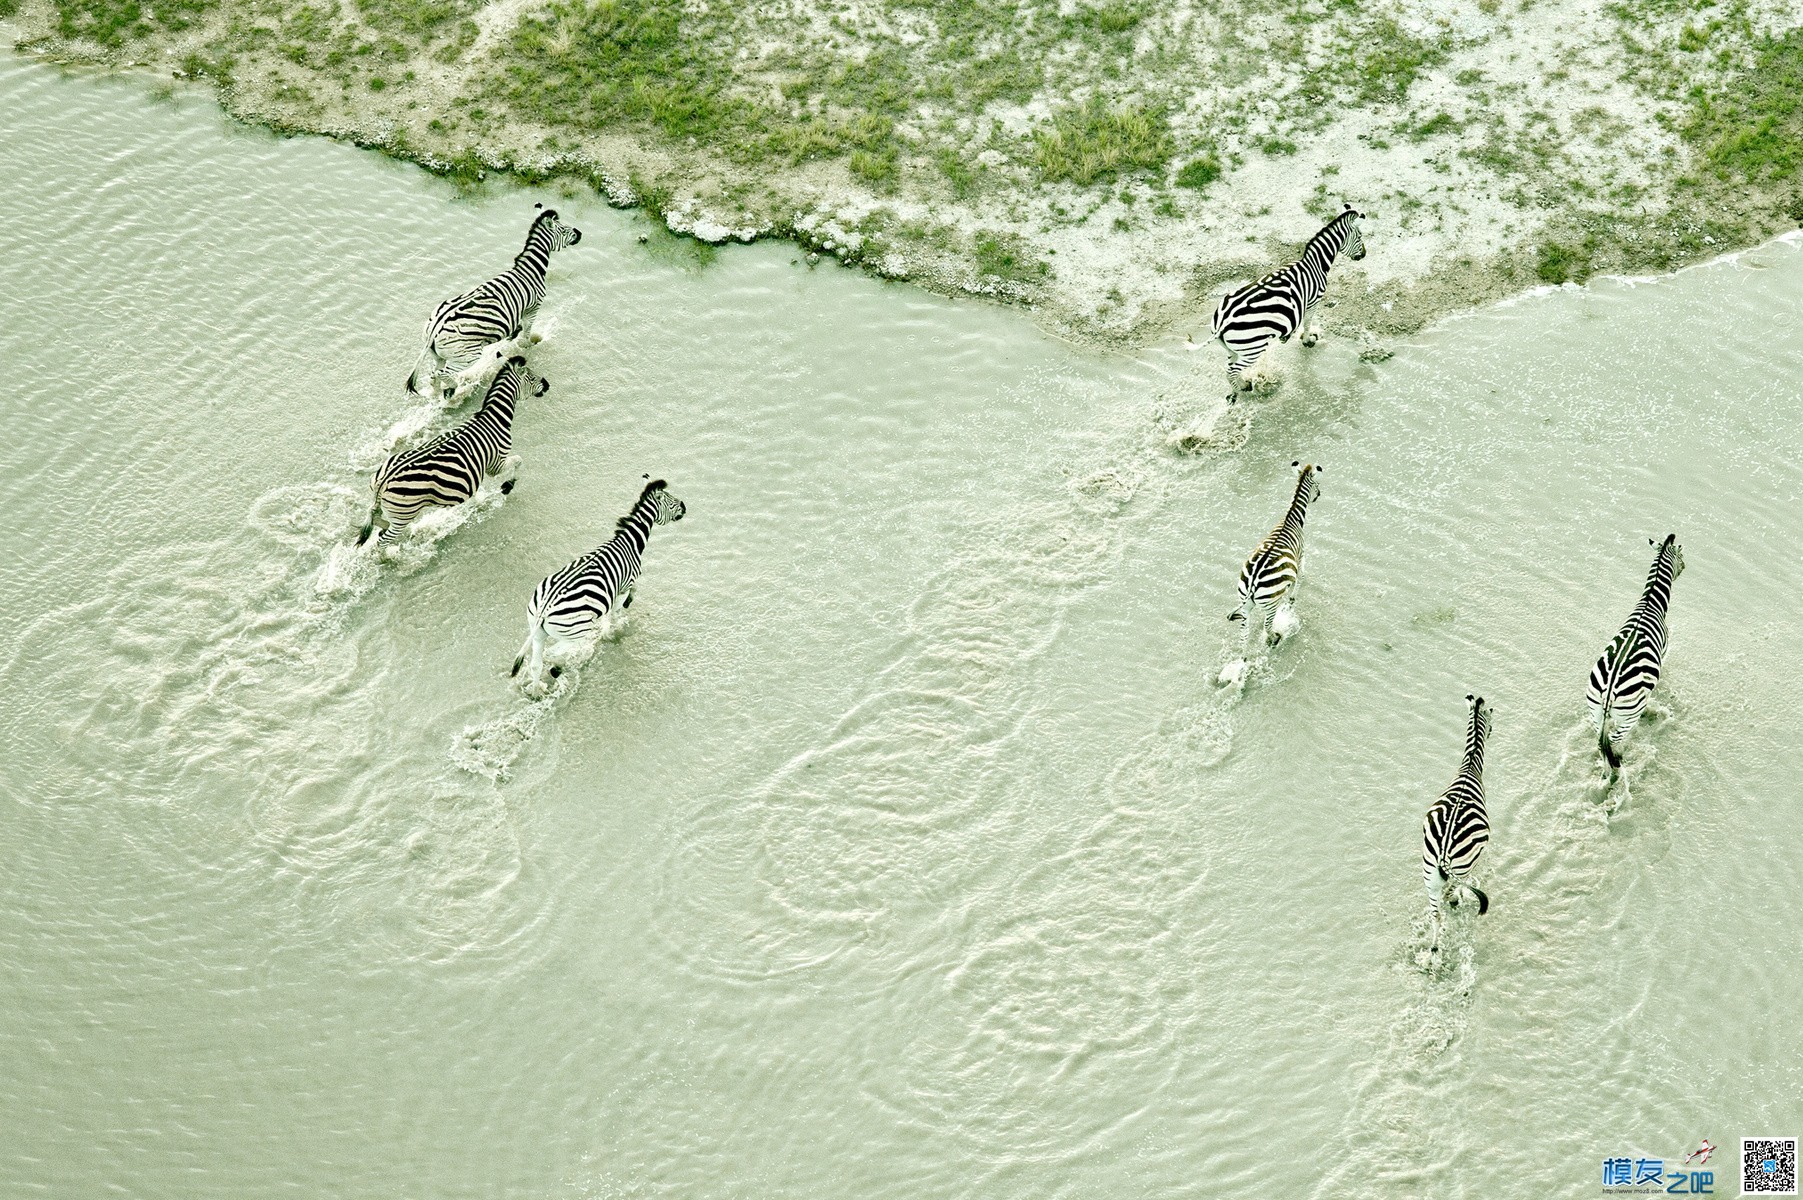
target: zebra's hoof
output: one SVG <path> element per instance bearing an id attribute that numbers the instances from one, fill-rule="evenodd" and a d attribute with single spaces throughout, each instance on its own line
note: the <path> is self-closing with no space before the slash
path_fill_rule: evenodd
<path id="1" fill-rule="evenodd" d="M 1319 338 L 1315 335 L 1311 335 L 1302 339 L 1301 345 L 1306 348 L 1312 348 L 1317 345 Z"/>
<path id="2" fill-rule="evenodd" d="M 510 494 L 516 485 L 517 480 L 508 480 L 502 484 L 500 490 L 503 495 Z"/>
<path id="3" fill-rule="evenodd" d="M 548 673 L 548 678 L 552 680 L 556 679 L 561 675 L 563 668 L 560 666 L 553 666 Z"/>

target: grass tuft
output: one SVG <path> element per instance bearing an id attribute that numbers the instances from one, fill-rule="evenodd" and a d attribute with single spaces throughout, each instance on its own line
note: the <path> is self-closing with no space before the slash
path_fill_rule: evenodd
<path id="1" fill-rule="evenodd" d="M 1183 166 L 1176 175 L 1175 183 L 1179 186 L 1196 190 L 1205 189 L 1223 175 L 1224 169 L 1214 146 L 1208 146 L 1200 155 Z"/>
<path id="2" fill-rule="evenodd" d="M 1029 283 L 1041 280 L 1049 273 L 1049 267 L 1044 261 L 1032 258 L 1026 245 L 1017 235 L 987 231 L 980 231 L 975 238 L 975 261 L 980 274 L 1011 282 Z"/>
<path id="3" fill-rule="evenodd" d="M 1165 166 L 1173 153 L 1165 115 L 1130 103 L 1111 108 L 1098 99 L 1056 114 L 1049 127 L 1034 132 L 1034 160 L 1044 181 L 1070 180 L 1080 186 L 1113 181 L 1124 173 L 1159 170 Z"/>

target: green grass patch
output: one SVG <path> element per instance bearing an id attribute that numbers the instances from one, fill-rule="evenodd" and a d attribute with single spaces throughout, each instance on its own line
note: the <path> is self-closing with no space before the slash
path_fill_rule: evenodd
<path id="1" fill-rule="evenodd" d="M 408 36 L 418 39 L 428 39 L 445 27 L 470 15 L 476 6 L 471 0 L 356 0 L 356 8 L 363 20 L 372 28 L 383 32 Z"/>
<path id="2" fill-rule="evenodd" d="M 1413 125 L 1405 125 L 1400 130 L 1409 141 L 1419 143 L 1439 134 L 1455 132 L 1461 128 L 1460 123 L 1448 113 L 1440 112 L 1432 117 Z"/>
<path id="3" fill-rule="evenodd" d="M 955 198 L 962 200 L 974 194 L 977 183 L 977 174 L 958 151 L 950 147 L 942 147 L 936 153 L 935 162 Z"/>
<path id="4" fill-rule="evenodd" d="M 1223 176 L 1224 168 L 1216 149 L 1210 145 L 1197 157 L 1184 165 L 1177 173 L 1175 182 L 1178 186 L 1201 191 Z"/>
<path id="5" fill-rule="evenodd" d="M 1682 131 L 1684 137 L 1699 148 L 1704 164 L 1718 176 L 1758 182 L 1787 180 L 1795 176 L 1803 162 L 1803 29 L 1793 29 L 1781 38 L 1766 37 L 1757 42 L 1753 67 L 1714 90 L 1694 89 L 1691 94 L 1691 116 Z"/>
<path id="6" fill-rule="evenodd" d="M 142 4 L 139 0 L 56 0 L 57 33 L 64 38 L 89 40 L 108 47 L 116 47 L 127 41 L 164 31 L 178 32 L 187 28 L 212 5 L 213 0 L 161 0 L 151 5 Z"/>
<path id="7" fill-rule="evenodd" d="M 504 69 L 490 78 L 487 90 L 524 116 L 547 125 L 592 131 L 623 126 L 647 126 L 674 140 L 694 139 L 742 162 L 797 162 L 818 158 L 852 156 L 851 172 L 868 185 L 887 187 L 898 178 L 902 146 L 895 136 L 895 118 L 907 110 L 913 96 L 905 61 L 885 50 L 836 67 L 822 64 L 798 72 L 785 89 L 786 103 L 755 98 L 761 89 L 740 82 L 734 71 L 730 37 L 678 0 L 555 0 L 545 9 L 523 18 L 499 57 Z"/>
<path id="8" fill-rule="evenodd" d="M 1055 115 L 1048 127 L 1034 132 L 1034 160 L 1044 181 L 1068 180 L 1081 186 L 1111 181 L 1128 172 L 1161 170 L 1171 158 L 1172 146 L 1164 113 L 1129 103 L 1111 107 L 1097 99 L 1087 104 L 1071 107 Z"/>
<path id="9" fill-rule="evenodd" d="M 1414 82 L 1429 70 L 1446 61 L 1453 43 L 1450 34 L 1427 40 L 1410 34 L 1391 18 L 1382 17 L 1352 34 L 1350 53 L 1336 57 L 1320 72 L 1330 82 L 1349 91 L 1356 103 L 1369 104 L 1400 100 L 1406 97 Z"/>
<path id="10" fill-rule="evenodd" d="M 982 231 L 976 235 L 974 250 L 976 266 L 980 274 L 1011 282 L 1031 283 L 1042 279 L 1049 273 L 1049 266 L 1043 261 L 1032 258 L 1023 240 L 1014 234 Z"/>
<path id="11" fill-rule="evenodd" d="M 1591 274 L 1591 247 L 1587 245 L 1578 247 L 1559 242 L 1545 242 L 1539 248 L 1536 256 L 1535 275 L 1544 282 L 1558 285 L 1568 281 L 1581 282 Z"/>
<path id="12" fill-rule="evenodd" d="M 1121 0 L 1109 0 L 1101 5 L 1079 5 L 1076 11 L 1065 19 L 1068 28 L 1079 30 L 1090 29 L 1106 34 L 1116 35 L 1130 32 L 1140 24 L 1146 14 L 1144 8 L 1137 4 L 1126 3 Z"/>
<path id="13" fill-rule="evenodd" d="M 711 142 L 732 134 L 743 121 L 742 105 L 723 94 L 723 80 L 683 30 L 683 7 L 671 0 L 556 0 L 544 12 L 523 18 L 508 44 L 502 92 L 522 111 L 548 123 L 597 129 L 625 123 L 646 123 L 673 137 L 694 136 Z"/>

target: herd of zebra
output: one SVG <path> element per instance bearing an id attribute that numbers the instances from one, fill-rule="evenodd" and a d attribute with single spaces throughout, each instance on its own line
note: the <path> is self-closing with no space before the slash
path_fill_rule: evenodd
<path id="1" fill-rule="evenodd" d="M 438 307 L 427 324 L 424 345 L 406 387 L 423 398 L 448 402 L 499 363 L 477 412 L 453 429 L 417 448 L 391 454 L 374 473 L 374 502 L 357 544 L 379 529 L 378 547 L 392 542 L 427 508 L 455 506 L 473 498 L 483 478 L 518 468 L 511 441 L 515 404 L 523 389 L 541 397 L 551 385 L 531 371 L 520 351 L 532 343 L 531 325 L 544 296 L 550 254 L 579 242 L 582 234 L 541 205 L 512 268 Z M 639 497 L 608 541 L 541 580 L 527 606 L 527 636 L 510 674 L 526 666 L 527 687 L 541 686 L 546 651 L 603 632 L 629 607 L 652 527 L 681 520 L 686 508 L 661 481 L 647 477 Z M 1214 315 L 1211 330 L 1229 352 L 1230 401 L 1252 385 L 1246 373 L 1274 341 L 1286 342 L 1300 328 L 1304 347 L 1319 339 L 1309 324 L 1337 255 L 1362 259 L 1361 213 L 1350 205 L 1310 239 L 1298 260 L 1224 297 Z M 1672 583 L 1685 565 L 1675 535 L 1668 535 L 1657 547 L 1641 600 L 1590 672 L 1586 698 L 1612 784 L 1622 764 L 1620 747 L 1641 716 L 1659 679 L 1666 638 L 1665 616 Z M 1464 755 L 1456 779 L 1431 805 L 1424 820 L 1423 871 L 1438 945 L 1442 901 L 1469 889 L 1485 914 L 1490 900 L 1470 879 L 1489 836 L 1481 773 L 1492 713 L 1483 696 L 1467 695 L 1469 713 Z M 1245 623 L 1245 651 L 1221 673 L 1221 683 L 1236 684 L 1246 676 L 1252 653 L 1271 649 L 1299 626 L 1294 607 L 1301 578 L 1304 526 L 1309 506 L 1319 496 L 1321 467 L 1297 461 L 1298 483 L 1284 518 L 1247 560 L 1238 579 L 1239 605 L 1228 619 Z M 511 493 L 515 480 L 510 474 L 500 489 Z"/>
<path id="2" fill-rule="evenodd" d="M 532 373 L 520 351 L 532 342 L 531 326 L 544 296 L 550 254 L 580 242 L 581 230 L 562 223 L 557 211 L 541 207 L 511 268 L 469 291 L 440 304 L 427 323 L 422 351 L 405 387 L 426 399 L 454 402 L 461 385 L 478 379 L 500 361 L 478 410 L 460 425 L 416 448 L 391 454 L 374 473 L 372 509 L 357 540 L 362 546 L 378 528 L 378 548 L 394 541 L 426 508 L 456 506 L 472 499 L 484 477 L 517 470 L 518 458 L 511 452 L 514 408 L 523 384 L 538 397 L 549 391 L 550 382 Z M 647 476 L 639 497 L 606 542 L 541 580 L 527 606 L 527 638 L 511 670 L 515 677 L 528 662 L 527 686 L 540 685 L 546 649 L 604 633 L 629 606 L 652 527 L 683 519 L 685 506 L 662 481 Z M 516 480 L 511 474 L 501 485 L 502 494 L 512 493 Z M 552 666 L 549 676 L 556 679 L 562 667 Z"/>
<path id="3" fill-rule="evenodd" d="M 1358 221 L 1365 215 L 1349 205 L 1308 241 L 1298 260 L 1223 297 L 1213 317 L 1212 332 L 1229 351 L 1229 403 L 1252 384 L 1246 373 L 1274 341 L 1285 342 L 1300 328 L 1303 346 L 1314 346 L 1318 336 L 1308 323 L 1324 293 L 1328 271 L 1340 252 L 1359 260 L 1365 252 Z M 1675 533 L 1651 542 L 1656 551 L 1639 601 L 1589 673 L 1585 701 L 1598 730 L 1598 747 L 1614 784 L 1622 764 L 1620 747 L 1643 713 L 1659 680 L 1666 641 L 1666 612 L 1673 583 L 1685 564 Z M 1461 889 L 1474 893 L 1482 916 L 1490 900 L 1469 878 L 1490 836 L 1483 789 L 1483 756 L 1492 713 L 1483 696 L 1466 695 L 1469 712 L 1464 755 L 1454 782 L 1429 806 L 1423 825 L 1423 870 L 1437 949 L 1443 898 L 1456 906 Z M 1294 608 L 1301 576 L 1303 528 L 1309 506 L 1319 494 L 1320 466 L 1295 462 L 1300 477 L 1284 518 L 1244 564 L 1238 581 L 1239 606 L 1228 619 L 1246 622 L 1246 652 L 1222 671 L 1219 682 L 1233 684 L 1244 678 L 1252 650 L 1273 647 L 1298 626 Z"/>

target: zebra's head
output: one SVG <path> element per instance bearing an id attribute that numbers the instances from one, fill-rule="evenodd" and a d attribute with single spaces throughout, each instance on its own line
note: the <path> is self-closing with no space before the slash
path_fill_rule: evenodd
<path id="1" fill-rule="evenodd" d="M 1347 202 L 1339 219 L 1344 223 L 1346 239 L 1342 247 L 1342 253 L 1352 260 L 1357 261 L 1365 257 L 1365 248 L 1360 227 L 1358 223 L 1365 215 Z"/>
<path id="2" fill-rule="evenodd" d="M 1292 467 L 1299 470 L 1298 483 L 1294 501 L 1305 505 L 1311 503 L 1319 496 L 1320 490 L 1318 479 L 1319 473 L 1325 468 L 1312 464 L 1306 464 L 1298 460 L 1292 461 Z"/>
<path id="3" fill-rule="evenodd" d="M 1657 557 L 1669 555 L 1671 576 L 1674 580 L 1682 573 L 1685 564 L 1681 546 L 1677 542 L 1675 534 L 1669 534 L 1662 543 L 1656 539 L 1649 539 L 1650 544 L 1654 545 L 1658 552 Z"/>
<path id="4" fill-rule="evenodd" d="M 1480 744 L 1486 739 L 1490 731 L 1491 719 L 1491 711 L 1484 698 L 1473 694 L 1467 694 L 1466 699 L 1471 708 L 1470 721 L 1470 737 L 1473 742 Z"/>
<path id="5" fill-rule="evenodd" d="M 654 524 L 661 525 L 681 520 L 686 512 L 686 504 L 669 492 L 667 482 L 660 479 L 647 482 L 641 497 L 641 503 L 649 504 Z"/>
<path id="6" fill-rule="evenodd" d="M 537 396 L 544 396 L 550 388 L 549 380 L 530 369 L 524 356 L 514 355 L 506 360 L 502 370 L 514 372 L 518 381 L 518 394 Z"/>
<path id="7" fill-rule="evenodd" d="M 582 235 L 580 230 L 561 222 L 558 212 L 554 209 L 543 209 L 535 219 L 533 229 L 534 234 L 543 231 L 549 235 L 549 249 L 553 251 L 580 243 Z M 542 204 L 534 206 L 542 208 Z"/>

